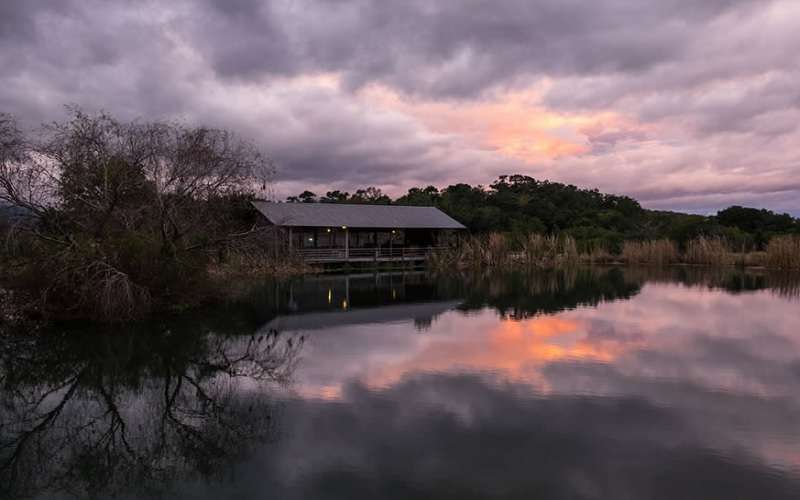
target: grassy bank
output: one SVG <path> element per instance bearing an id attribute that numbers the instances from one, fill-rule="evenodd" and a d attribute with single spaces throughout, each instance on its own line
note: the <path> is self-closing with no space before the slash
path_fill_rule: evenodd
<path id="1" fill-rule="evenodd" d="M 785 270 L 800 270 L 800 236 L 780 236 L 772 238 L 764 251 L 746 251 L 739 249 L 722 237 L 699 237 L 689 241 L 681 248 L 676 242 L 666 239 L 647 241 L 628 241 L 624 243 L 620 252 L 612 252 L 604 248 L 593 248 L 579 251 L 575 240 L 570 235 L 548 235 L 532 234 L 524 238 L 512 238 L 500 233 L 494 233 L 484 236 L 472 236 L 464 238 L 433 255 L 429 264 L 435 269 L 458 269 L 512 265 L 542 268 L 549 268 L 578 263 L 645 265 L 652 266 L 687 265 L 718 267 L 756 267 Z"/>

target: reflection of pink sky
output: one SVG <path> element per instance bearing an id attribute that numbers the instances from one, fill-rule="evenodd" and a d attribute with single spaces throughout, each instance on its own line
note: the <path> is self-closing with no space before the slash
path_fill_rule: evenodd
<path id="1" fill-rule="evenodd" d="M 473 336 L 460 335 L 456 338 L 436 339 L 427 344 L 412 356 L 396 363 L 377 367 L 364 377 L 364 382 L 371 387 L 384 387 L 394 384 L 409 374 L 423 372 L 446 372 L 459 371 L 491 373 L 511 381 L 522 381 L 534 385 L 541 391 L 546 390 L 546 385 L 538 372 L 544 364 L 561 360 L 583 360 L 612 362 L 621 347 L 611 342 L 592 343 L 586 337 L 586 325 L 581 321 L 549 316 L 542 317 L 521 321 L 500 321 L 480 334 Z"/>
<path id="2" fill-rule="evenodd" d="M 766 292 L 738 296 L 695 288 L 650 284 L 634 299 L 601 304 L 598 308 L 585 308 L 518 321 L 503 320 L 489 310 L 467 316 L 452 311 L 435 320 L 429 331 L 413 334 L 405 324 L 348 327 L 312 337 L 298 380 L 303 393 L 337 395 L 342 383 L 355 379 L 374 387 L 390 385 L 408 375 L 423 372 L 486 372 L 510 380 L 534 383 L 543 391 L 539 369 L 548 364 L 561 361 L 588 361 L 612 364 L 624 373 L 642 377 L 687 379 L 713 389 L 776 395 L 784 388 L 768 386 L 723 367 L 706 364 L 690 351 L 697 336 L 707 335 L 716 339 L 751 340 L 754 332 L 771 332 L 774 342 L 761 342 L 748 347 L 755 354 L 774 361 L 790 361 L 795 353 L 786 345 L 797 346 L 794 324 L 800 316 L 786 315 L 787 303 Z M 330 351 L 320 344 L 319 356 L 326 356 L 325 360 L 316 359 L 314 344 L 334 342 L 356 331 L 360 340 L 356 351 L 343 354 L 356 356 L 355 360 L 330 359 Z M 679 355 L 688 362 L 678 368 L 639 364 L 636 354 L 648 351 L 667 352 Z M 332 372 L 323 377 L 327 384 L 303 383 L 302 372 L 311 364 L 321 369 L 332 364 Z M 385 345 L 371 345 L 376 336 L 393 339 Z M 598 391 L 590 386 L 571 389 L 589 393 Z M 752 306 L 765 313 L 753 315 Z M 597 333 L 610 328 L 608 336 Z"/>
<path id="3" fill-rule="evenodd" d="M 417 332 L 407 323 L 352 326 L 311 334 L 296 374 L 295 389 L 306 398 L 341 399 L 345 385 L 356 381 L 375 390 L 394 385 L 405 378 L 422 373 L 479 373 L 496 383 L 510 382 L 527 384 L 535 394 L 579 394 L 599 396 L 642 397 L 659 406 L 693 408 L 704 404 L 674 389 L 660 393 L 652 387 L 678 387 L 685 383 L 695 391 L 761 400 L 786 399 L 800 405 L 794 379 L 782 380 L 765 372 L 765 366 L 784 366 L 796 358 L 800 341 L 800 306 L 767 292 L 736 295 L 696 288 L 660 284 L 646 286 L 635 298 L 518 321 L 502 320 L 495 312 L 487 310 L 467 315 L 452 310 L 436 319 L 427 331 Z M 778 432 L 775 436 L 756 424 L 738 429 L 736 439 L 747 440 L 747 447 L 760 449 L 771 462 L 800 466 L 797 439 Z M 605 365 L 613 367 L 616 378 L 582 374 L 570 367 Z M 717 345 L 741 348 L 759 364 L 751 366 L 715 349 Z M 736 419 L 735 411 L 723 406 L 712 406 L 708 410 L 727 422 Z M 554 366 L 567 366 L 565 370 L 547 370 Z M 715 341 L 703 348 L 705 339 Z M 719 431 L 709 429 L 709 437 Z"/>

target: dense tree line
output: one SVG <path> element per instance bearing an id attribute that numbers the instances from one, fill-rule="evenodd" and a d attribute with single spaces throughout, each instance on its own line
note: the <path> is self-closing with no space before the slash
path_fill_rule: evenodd
<path id="1" fill-rule="evenodd" d="M 643 209 L 632 197 L 601 193 L 596 189 L 582 189 L 575 186 L 519 175 L 501 176 L 488 186 L 459 183 L 440 189 L 433 186 L 410 188 L 406 194 L 394 200 L 374 187 L 359 189 L 353 194 L 333 190 L 320 197 L 309 191 L 286 199 L 290 202 L 355 203 L 373 203 L 424 206 L 436 206 L 464 224 L 473 232 L 480 233 L 499 231 L 524 236 L 531 233 L 566 233 L 574 237 L 583 248 L 601 247 L 612 251 L 619 250 L 624 240 L 672 239 L 681 244 L 699 236 L 718 236 L 747 249 L 761 249 L 773 235 L 800 233 L 800 221 L 787 214 L 777 214 L 771 211 L 736 206 L 720 211 L 715 217 Z"/>

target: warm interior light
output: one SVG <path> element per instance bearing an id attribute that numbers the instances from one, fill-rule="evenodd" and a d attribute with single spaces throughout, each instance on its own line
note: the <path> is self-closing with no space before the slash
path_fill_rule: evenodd
<path id="1" fill-rule="evenodd" d="M 347 229 L 347 226 L 341 226 L 342 229 Z"/>
<path id="2" fill-rule="evenodd" d="M 329 228 L 327 228 L 327 232 L 330 233 L 331 231 L 331 229 Z"/>

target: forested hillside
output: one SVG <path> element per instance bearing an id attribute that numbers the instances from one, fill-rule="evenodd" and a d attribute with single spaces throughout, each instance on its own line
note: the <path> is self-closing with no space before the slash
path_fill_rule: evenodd
<path id="1" fill-rule="evenodd" d="M 308 191 L 287 200 L 291 202 L 354 203 L 371 203 L 428 206 L 436 206 L 466 225 L 473 233 L 503 232 L 522 237 L 532 233 L 564 233 L 572 235 L 583 248 L 601 246 L 611 251 L 618 251 L 625 240 L 648 240 L 668 238 L 683 244 L 699 236 L 722 236 L 734 246 L 761 250 L 773 235 L 800 233 L 800 221 L 787 214 L 779 214 L 766 210 L 734 206 L 721 211 L 713 217 L 643 209 L 632 197 L 601 193 L 596 189 L 584 189 L 574 186 L 520 175 L 500 176 L 490 186 L 477 186 L 461 183 L 439 189 L 433 186 L 411 188 L 405 195 L 393 200 L 374 187 L 358 190 L 353 194 L 337 191 L 328 192 L 324 197 Z"/>

